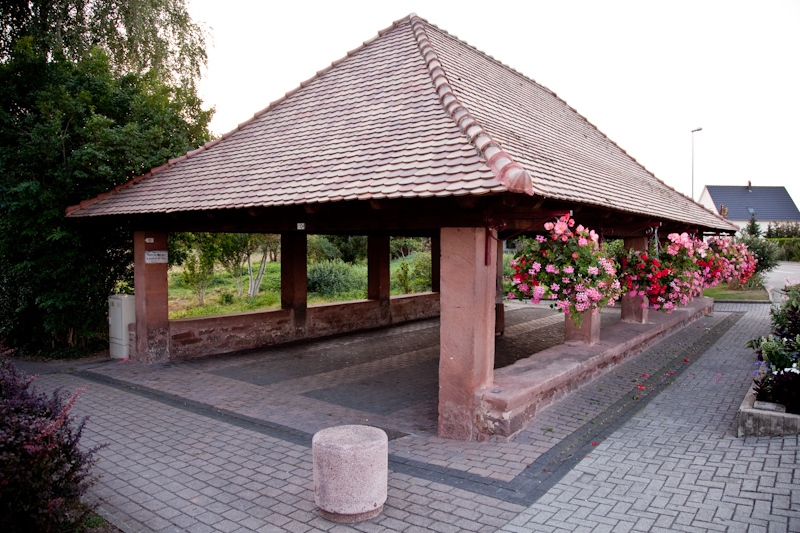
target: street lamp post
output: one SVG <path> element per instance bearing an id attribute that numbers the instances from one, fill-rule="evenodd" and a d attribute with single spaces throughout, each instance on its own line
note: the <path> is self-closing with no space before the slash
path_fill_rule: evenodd
<path id="1" fill-rule="evenodd" d="M 695 133 L 702 130 L 702 128 L 698 128 L 691 131 L 692 135 L 692 176 L 691 193 L 691 197 L 694 201 L 694 133 Z"/>

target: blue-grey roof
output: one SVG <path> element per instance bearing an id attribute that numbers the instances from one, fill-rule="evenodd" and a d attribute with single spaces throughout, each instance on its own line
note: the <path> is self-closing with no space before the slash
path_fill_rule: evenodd
<path id="1" fill-rule="evenodd" d="M 800 221 L 800 212 L 794 203 L 786 188 L 782 186 L 721 186 L 707 185 L 707 189 L 717 210 L 724 204 L 728 211 L 727 219 L 732 220 L 749 220 L 753 211 L 757 220 L 782 221 Z"/>

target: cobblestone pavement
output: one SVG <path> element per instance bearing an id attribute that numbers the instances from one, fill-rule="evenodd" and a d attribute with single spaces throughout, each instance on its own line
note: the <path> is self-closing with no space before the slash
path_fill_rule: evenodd
<path id="1" fill-rule="evenodd" d="M 409 349 L 388 350 L 379 358 L 358 359 L 355 346 L 370 349 L 379 333 L 338 339 L 295 348 L 284 357 L 309 356 L 308 347 L 353 355 L 351 365 L 325 369 L 314 376 L 323 380 L 310 387 L 308 372 L 283 368 L 281 376 L 264 373 L 256 363 L 259 354 L 150 367 L 112 363 L 66 373 L 41 375 L 37 383 L 46 390 L 60 386 L 73 390 L 89 384 L 76 405 L 76 413 L 91 415 L 82 443 L 88 447 L 106 442 L 95 471 L 102 476 L 89 497 L 99 504 L 100 513 L 125 531 L 531 531 L 800 531 L 800 472 L 797 437 L 741 440 L 732 435 L 736 410 L 748 387 L 754 355 L 743 342 L 769 329 L 768 305 L 721 305 L 710 317 L 704 317 L 541 412 L 530 426 L 513 440 L 484 443 L 466 443 L 437 439 L 430 429 L 430 415 L 435 424 L 435 406 L 419 407 L 396 391 L 388 403 L 403 404 L 403 409 L 369 404 L 363 391 L 358 402 L 338 392 L 344 383 L 365 383 L 369 376 L 398 373 L 405 382 L 382 384 L 413 388 L 430 346 L 424 346 L 425 322 L 405 328 Z M 369 416 L 387 424 L 390 435 L 389 497 L 382 516 L 354 526 L 337 525 L 318 517 L 313 498 L 310 440 L 315 428 L 352 422 L 373 423 Z M 516 343 L 513 332 L 531 337 L 555 327 L 551 315 L 525 310 L 534 321 L 510 312 L 508 343 Z M 305 407 L 288 409 L 298 397 L 316 403 L 313 413 Z M 415 427 L 402 410 L 422 415 L 426 423 Z M 288 397 L 281 398 L 269 389 L 276 386 Z"/>

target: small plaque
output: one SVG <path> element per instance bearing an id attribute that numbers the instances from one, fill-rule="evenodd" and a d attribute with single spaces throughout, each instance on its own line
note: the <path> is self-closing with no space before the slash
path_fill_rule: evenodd
<path id="1" fill-rule="evenodd" d="M 305 230 L 306 228 L 306 227 L 305 223 L 299 222 L 301 223 L 297 223 L 297 230 Z"/>
<path id="2" fill-rule="evenodd" d="M 168 256 L 166 250 L 160 250 L 156 251 L 145 251 L 145 264 L 164 264 L 168 263 Z"/>

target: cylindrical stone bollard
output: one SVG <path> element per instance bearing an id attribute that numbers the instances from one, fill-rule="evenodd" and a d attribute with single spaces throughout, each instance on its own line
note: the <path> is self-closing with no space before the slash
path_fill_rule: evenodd
<path id="1" fill-rule="evenodd" d="M 387 498 L 388 474 L 388 439 L 385 432 L 377 428 L 358 425 L 345 425 L 321 430 L 314 435 L 312 441 L 313 469 L 315 501 L 323 517 L 336 523 L 357 523 L 379 515 Z"/>

